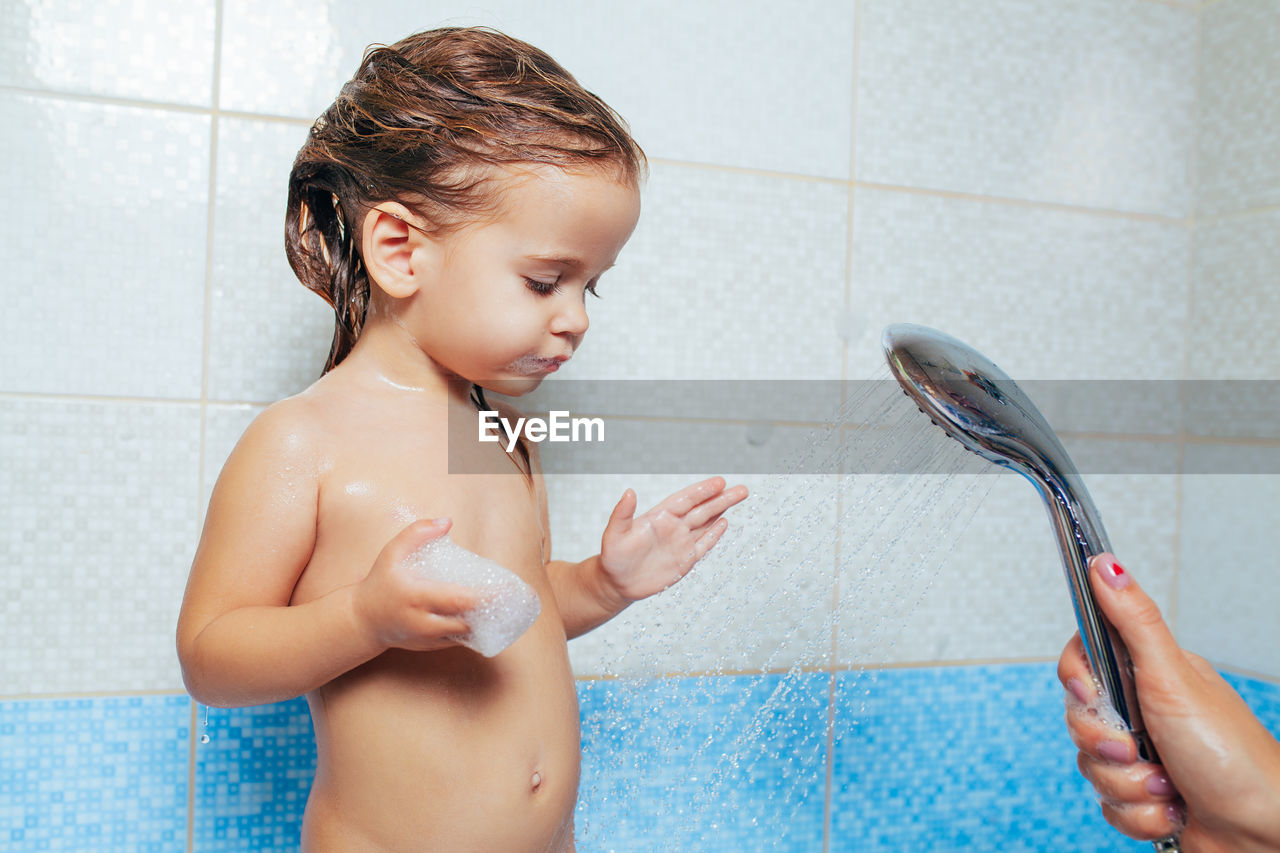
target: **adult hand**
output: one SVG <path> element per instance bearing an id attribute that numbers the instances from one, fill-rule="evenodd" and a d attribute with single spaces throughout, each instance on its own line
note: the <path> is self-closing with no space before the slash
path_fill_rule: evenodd
<path id="1" fill-rule="evenodd" d="M 1097 690 L 1078 634 L 1068 643 L 1059 661 L 1058 676 L 1068 691 L 1067 725 L 1079 750 L 1078 767 L 1100 795 L 1105 819 L 1123 833 L 1137 839 L 1158 839 L 1180 830 L 1183 851 L 1280 851 L 1280 746 L 1240 697 L 1203 658 L 1179 648 L 1154 602 L 1111 554 L 1100 554 L 1090 561 L 1090 579 L 1098 605 L 1129 648 L 1142 718 L 1162 764 L 1139 762 L 1131 735 L 1108 724 L 1096 709 Z"/>

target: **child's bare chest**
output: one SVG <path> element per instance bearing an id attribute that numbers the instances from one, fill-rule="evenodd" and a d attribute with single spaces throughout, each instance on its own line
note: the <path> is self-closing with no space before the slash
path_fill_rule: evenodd
<path id="1" fill-rule="evenodd" d="M 478 450 L 501 455 L 485 461 L 491 473 L 473 473 L 477 448 L 451 448 L 436 436 L 370 435 L 364 445 L 337 458 L 323 479 L 317 510 L 316 548 L 294 594 L 295 604 L 362 578 L 387 542 L 409 524 L 418 519 L 448 517 L 454 522 L 449 535 L 461 546 L 504 565 L 538 587 L 548 553 L 545 521 L 535 482 L 492 444 Z"/>

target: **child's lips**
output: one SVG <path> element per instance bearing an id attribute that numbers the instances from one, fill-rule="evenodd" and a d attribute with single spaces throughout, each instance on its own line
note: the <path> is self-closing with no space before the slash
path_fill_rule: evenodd
<path id="1" fill-rule="evenodd" d="M 548 358 L 533 356 L 524 356 L 514 362 L 511 368 L 517 372 L 529 374 L 555 372 L 565 362 L 569 360 L 569 356 L 559 356 Z"/>

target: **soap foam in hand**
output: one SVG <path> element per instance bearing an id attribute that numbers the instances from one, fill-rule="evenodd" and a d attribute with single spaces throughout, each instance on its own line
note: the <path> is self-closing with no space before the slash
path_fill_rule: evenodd
<path id="1" fill-rule="evenodd" d="M 450 638 L 488 657 L 493 657 L 513 643 L 535 622 L 541 610 L 540 600 L 533 588 L 503 566 L 457 545 L 446 535 L 419 546 L 406 560 L 408 566 L 421 578 L 460 585 L 478 592 L 481 600 L 477 607 L 461 615 L 471 628 L 470 633 Z"/>

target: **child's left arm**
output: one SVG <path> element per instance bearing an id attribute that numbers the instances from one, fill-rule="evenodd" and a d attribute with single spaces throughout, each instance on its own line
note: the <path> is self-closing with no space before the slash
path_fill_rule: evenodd
<path id="1" fill-rule="evenodd" d="M 637 498 L 634 491 L 628 488 L 614 509 L 603 533 L 600 554 L 578 563 L 551 561 L 546 567 L 569 639 L 584 634 L 617 615 L 633 602 L 660 592 L 680 580 L 717 542 L 729 524 L 721 514 L 747 497 L 747 488 L 741 485 L 727 488 L 723 478 L 714 477 L 678 491 L 642 515 L 636 517 Z"/>

